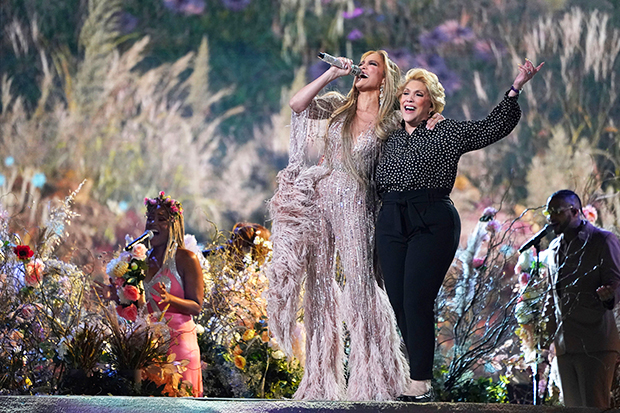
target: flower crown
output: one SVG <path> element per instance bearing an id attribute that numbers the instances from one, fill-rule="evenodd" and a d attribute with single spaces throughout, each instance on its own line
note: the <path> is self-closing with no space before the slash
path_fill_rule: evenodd
<path id="1" fill-rule="evenodd" d="M 182 216 L 183 212 L 183 208 L 181 202 L 177 201 L 169 196 L 165 196 L 164 191 L 161 191 L 158 197 L 154 198 L 144 197 L 144 203 L 147 208 L 158 205 L 162 207 L 167 209 L 170 215 L 176 218 Z"/>

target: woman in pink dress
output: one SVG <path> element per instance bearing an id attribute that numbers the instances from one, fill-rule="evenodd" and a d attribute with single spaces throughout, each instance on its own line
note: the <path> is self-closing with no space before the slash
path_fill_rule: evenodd
<path id="1" fill-rule="evenodd" d="M 160 192 L 159 196 L 151 199 L 145 198 L 147 208 L 146 229 L 153 231 L 154 235 L 151 241 L 151 249 L 148 254 L 148 272 L 144 281 L 146 303 L 149 313 L 159 317 L 165 309 L 164 316 L 171 331 L 171 341 L 168 354 L 174 353 L 176 361 L 189 360 L 182 378 L 192 383 L 194 396 L 202 398 L 203 390 L 200 355 L 197 339 L 196 325 L 191 317 L 200 314 L 204 295 L 204 284 L 201 267 L 195 254 L 184 247 L 184 227 L 183 210 L 180 203 Z"/>
<path id="2" fill-rule="evenodd" d="M 200 314 L 204 295 L 204 283 L 201 267 L 195 254 L 184 247 L 184 222 L 182 204 L 161 192 L 157 198 L 144 198 L 147 209 L 146 220 L 146 230 L 151 230 L 154 234 L 151 240 L 151 249 L 148 253 L 148 272 L 144 280 L 145 297 L 137 302 L 142 304 L 145 300 L 148 311 L 154 318 L 159 319 L 163 313 L 167 324 L 170 328 L 171 341 L 169 346 L 168 355 L 175 353 L 175 361 L 189 360 L 183 375 L 183 380 L 188 381 L 192 384 L 192 394 L 197 397 L 202 397 L 203 393 L 200 353 L 197 340 L 196 326 L 191 316 Z M 106 285 L 95 281 L 95 288 L 100 298 L 119 302 L 119 298 L 111 280 L 111 285 Z"/>

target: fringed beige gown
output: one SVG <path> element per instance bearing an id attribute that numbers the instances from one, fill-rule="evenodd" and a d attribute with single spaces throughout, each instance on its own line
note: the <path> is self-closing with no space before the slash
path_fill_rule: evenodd
<path id="1" fill-rule="evenodd" d="M 269 286 L 267 297 L 270 330 L 288 355 L 292 354 L 292 338 L 299 312 L 300 296 L 303 292 L 303 322 L 306 332 L 306 355 L 305 374 L 295 395 L 295 399 L 314 400 L 390 400 L 403 393 L 408 375 L 408 366 L 402 351 L 393 311 L 386 293 L 378 284 L 373 259 L 376 198 L 372 176 L 381 147 L 372 125 L 358 137 L 352 149 L 355 165 L 371 182 L 367 185 L 362 184 L 346 170 L 342 162 L 342 121 L 335 121 L 326 133 L 327 120 L 339 101 L 316 100 L 302 113 L 293 113 L 291 123 L 289 165 L 278 174 L 278 188 L 270 203 L 272 226 L 273 257 L 268 269 Z M 348 383 L 344 371 L 343 331 L 345 324 L 350 336 L 350 353 L 348 359 Z M 339 285 L 336 281 L 337 255 L 345 281 Z M 320 146 L 316 163 L 310 160 L 311 147 Z"/>

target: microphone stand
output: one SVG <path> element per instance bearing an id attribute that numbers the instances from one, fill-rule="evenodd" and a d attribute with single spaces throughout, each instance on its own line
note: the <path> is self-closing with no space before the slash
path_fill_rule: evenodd
<path id="1" fill-rule="evenodd" d="M 537 343 L 536 342 L 537 352 L 536 357 L 534 365 L 532 369 L 533 393 L 533 405 L 538 405 L 543 404 L 544 398 L 544 394 L 539 398 L 539 385 L 540 381 L 539 362 L 538 358 L 541 353 L 541 344 L 539 339 Z M 538 281 L 540 268 L 540 260 L 539 256 L 540 250 L 540 241 L 534 244 L 535 252 L 535 262 L 536 264 L 532 272 L 531 278 Z M 535 333 L 539 333 L 538 332 L 536 327 Z"/>

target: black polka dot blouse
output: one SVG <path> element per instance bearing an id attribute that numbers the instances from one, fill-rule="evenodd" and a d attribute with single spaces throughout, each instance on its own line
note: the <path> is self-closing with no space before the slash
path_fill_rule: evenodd
<path id="1" fill-rule="evenodd" d="M 437 124 L 433 130 L 426 129 L 424 121 L 409 135 L 403 126 L 390 134 L 384 144 L 383 151 L 376 170 L 376 181 L 379 192 L 397 192 L 421 189 L 446 189 L 450 192 L 454 186 L 460 157 L 467 152 L 483 148 L 507 136 L 516 126 L 522 114 L 517 101 L 518 95 L 510 98 L 507 92 L 504 98 L 485 119 L 476 121 L 459 121 L 447 119 Z"/>

